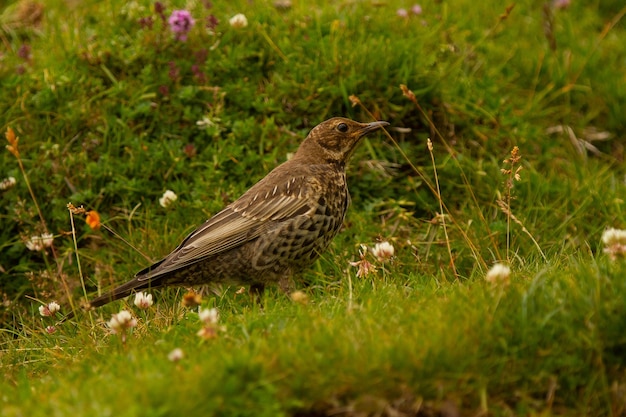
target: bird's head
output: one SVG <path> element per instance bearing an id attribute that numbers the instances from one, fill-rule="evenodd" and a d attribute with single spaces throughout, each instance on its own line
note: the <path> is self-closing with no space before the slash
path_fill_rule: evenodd
<path id="1" fill-rule="evenodd" d="M 361 123 L 348 119 L 339 117 L 335 117 L 321 123 L 312 129 L 297 151 L 295 157 L 318 162 L 323 161 L 329 163 L 346 163 L 354 151 L 361 138 L 367 134 L 382 127 L 389 125 L 389 123 L 384 121 L 379 121 L 368 123 Z"/>

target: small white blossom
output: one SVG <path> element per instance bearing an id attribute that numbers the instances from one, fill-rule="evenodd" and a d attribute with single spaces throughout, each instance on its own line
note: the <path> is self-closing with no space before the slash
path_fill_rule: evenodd
<path id="1" fill-rule="evenodd" d="M 393 257 L 395 252 L 393 245 L 386 241 L 376 244 L 372 250 L 372 254 L 380 261 L 384 261 Z"/>
<path id="2" fill-rule="evenodd" d="M 232 28 L 242 28 L 247 26 L 248 25 L 248 21 L 245 15 L 240 13 L 241 14 L 237 14 L 230 19 L 229 22 Z"/>
<path id="3" fill-rule="evenodd" d="M 166 190 L 162 197 L 159 200 L 160 205 L 165 208 L 172 204 L 173 202 L 177 200 L 177 196 L 174 192 L 170 190 Z"/>
<path id="4" fill-rule="evenodd" d="M 16 185 L 16 179 L 13 177 L 9 177 L 0 181 L 0 190 L 6 190 Z"/>
<path id="5" fill-rule="evenodd" d="M 57 303 L 53 301 L 46 305 L 43 305 L 39 307 L 39 312 L 41 316 L 45 317 L 49 317 L 54 315 L 58 312 L 60 311 L 60 305 Z"/>
<path id="6" fill-rule="evenodd" d="M 56 330 L 57 330 L 55 326 L 49 325 L 51 326 L 47 326 L 46 329 L 45 329 L 48 334 L 52 334 L 56 332 Z"/>
<path id="7" fill-rule="evenodd" d="M 198 312 L 198 315 L 201 321 L 208 325 L 217 323 L 219 319 L 219 313 L 217 309 L 216 308 L 212 308 L 210 309 L 203 309 Z"/>
<path id="8" fill-rule="evenodd" d="M 207 116 L 204 116 L 203 118 L 197 121 L 196 120 L 196 125 L 201 129 L 206 129 L 210 127 L 217 126 L 217 122 L 221 121 L 220 120 L 219 118 L 212 119 Z"/>
<path id="9" fill-rule="evenodd" d="M 602 241 L 605 245 L 604 252 L 608 254 L 611 259 L 614 260 L 618 257 L 622 257 L 626 256 L 626 230 L 615 229 L 613 228 L 609 228 L 603 232 Z"/>
<path id="10" fill-rule="evenodd" d="M 506 265 L 497 263 L 492 266 L 492 267 L 486 274 L 485 280 L 493 284 L 500 283 L 508 283 L 511 272 L 510 268 Z"/>
<path id="11" fill-rule="evenodd" d="M 134 302 L 135 306 L 136 306 L 141 309 L 147 309 L 153 305 L 152 294 L 144 294 L 143 292 L 139 292 L 137 293 L 136 293 Z"/>
<path id="12" fill-rule="evenodd" d="M 46 248 L 51 247 L 53 242 L 54 238 L 53 234 L 48 233 L 44 233 L 40 236 L 32 236 L 29 240 L 25 242 L 27 248 L 32 251 L 42 251 Z"/>
<path id="13" fill-rule="evenodd" d="M 113 315 L 111 319 L 107 324 L 113 333 L 124 332 L 126 329 L 134 327 L 137 325 L 137 321 L 131 314 L 131 313 L 125 310 L 123 310 L 118 313 Z"/>
<path id="14" fill-rule="evenodd" d="M 168 355 L 168 359 L 172 362 L 177 362 L 184 358 L 184 352 L 179 348 L 174 348 Z"/>

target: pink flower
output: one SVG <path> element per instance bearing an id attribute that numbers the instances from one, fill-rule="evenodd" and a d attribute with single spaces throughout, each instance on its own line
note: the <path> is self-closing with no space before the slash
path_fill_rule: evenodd
<path id="1" fill-rule="evenodd" d="M 189 11 L 185 10 L 174 10 L 170 16 L 168 20 L 169 25 L 171 30 L 175 35 L 176 39 L 183 42 L 187 40 L 187 36 L 192 27 L 194 26 L 195 22 Z"/>
<path id="2" fill-rule="evenodd" d="M 421 5 L 417 4 L 416 4 L 412 6 L 411 11 L 413 14 L 417 15 L 421 15 L 422 13 L 422 9 Z"/>
<path id="3" fill-rule="evenodd" d="M 401 8 L 396 11 L 397 16 L 403 18 L 408 18 L 408 12 L 406 9 L 402 8 Z"/>

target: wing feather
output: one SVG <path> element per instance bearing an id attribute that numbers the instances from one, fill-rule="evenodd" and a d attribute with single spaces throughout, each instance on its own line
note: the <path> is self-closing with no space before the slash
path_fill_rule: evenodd
<path id="1" fill-rule="evenodd" d="M 284 221 L 295 216 L 302 215 L 312 210 L 311 192 L 312 186 L 311 180 L 304 177 L 290 178 L 274 188 L 264 189 L 258 184 L 252 188 L 236 201 L 218 213 L 185 238 L 181 244 L 165 258 L 152 266 L 141 271 L 137 275 L 139 280 L 151 279 L 157 276 L 172 272 L 239 246 L 245 243 L 255 239 L 263 233 L 269 223 Z"/>

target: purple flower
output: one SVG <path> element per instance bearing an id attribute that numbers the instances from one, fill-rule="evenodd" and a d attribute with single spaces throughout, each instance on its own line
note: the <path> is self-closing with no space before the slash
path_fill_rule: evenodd
<path id="1" fill-rule="evenodd" d="M 173 81 L 177 81 L 179 77 L 180 73 L 179 69 L 174 61 L 170 61 L 168 64 L 169 68 L 168 74 L 169 78 Z"/>
<path id="2" fill-rule="evenodd" d="M 187 35 L 195 23 L 195 21 L 188 10 L 174 10 L 170 16 L 168 20 L 169 25 L 171 30 L 175 35 L 176 39 L 183 42 L 187 40 Z"/>
<path id="3" fill-rule="evenodd" d="M 214 31 L 217 26 L 218 26 L 219 22 L 219 21 L 215 16 L 211 14 L 206 19 L 206 26 L 210 31 Z"/>
<path id="4" fill-rule="evenodd" d="M 18 50 L 17 55 L 24 60 L 28 61 L 31 57 L 31 49 L 29 45 L 27 44 L 22 44 Z"/>
<path id="5" fill-rule="evenodd" d="M 153 25 L 153 18 L 150 16 L 146 17 L 143 17 L 138 20 L 139 24 L 142 29 L 152 29 Z"/>

